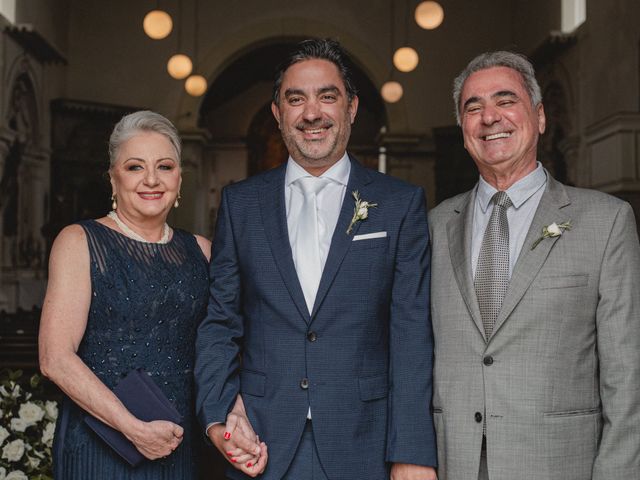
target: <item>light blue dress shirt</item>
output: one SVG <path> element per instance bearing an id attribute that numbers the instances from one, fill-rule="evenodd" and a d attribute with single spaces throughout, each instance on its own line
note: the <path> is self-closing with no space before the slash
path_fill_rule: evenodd
<path id="1" fill-rule="evenodd" d="M 538 161 L 536 169 L 525 177 L 515 183 L 506 191 L 513 204 L 507 211 L 507 217 L 509 225 L 509 272 L 511 276 L 541 198 L 544 192 L 547 181 L 546 172 Z M 476 189 L 474 208 L 471 252 L 472 270 L 474 278 L 484 234 L 493 209 L 492 197 L 498 191 L 480 176 Z"/>

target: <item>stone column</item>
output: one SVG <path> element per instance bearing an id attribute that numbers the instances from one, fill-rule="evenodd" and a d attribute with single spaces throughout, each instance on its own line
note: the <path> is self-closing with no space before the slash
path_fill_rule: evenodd
<path id="1" fill-rule="evenodd" d="M 206 154 L 207 134 L 202 131 L 181 132 L 182 144 L 182 180 L 180 206 L 170 212 L 169 224 L 184 229 L 193 233 L 208 236 L 206 219 L 208 183 L 206 172 L 209 161 Z"/>
<path id="2" fill-rule="evenodd" d="M 640 219 L 640 114 L 623 112 L 612 115 L 586 128 L 586 162 L 582 163 L 585 170 L 584 177 L 589 180 L 586 186 L 607 192 L 629 201 L 634 209 L 637 219 Z"/>

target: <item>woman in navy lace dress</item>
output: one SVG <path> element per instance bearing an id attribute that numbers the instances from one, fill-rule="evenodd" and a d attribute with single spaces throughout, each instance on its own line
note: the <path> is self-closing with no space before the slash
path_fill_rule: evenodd
<path id="1" fill-rule="evenodd" d="M 194 440 L 201 436 L 193 414 L 192 375 L 196 329 L 205 314 L 208 295 L 208 262 L 210 241 L 168 226 L 165 219 L 173 206 L 177 207 L 181 182 L 180 141 L 175 127 L 165 118 L 153 112 L 143 111 L 125 116 L 114 128 L 109 144 L 110 164 L 109 172 L 113 194 L 113 210 L 108 216 L 68 226 L 58 236 L 51 251 L 48 287 L 43 309 L 40 333 L 40 361 L 42 372 L 58 385 L 66 395 L 56 431 L 54 446 L 54 468 L 56 478 L 65 480 L 98 479 L 195 479 Z M 166 421 L 144 422 L 132 415 L 111 391 L 131 370 L 143 368 L 185 419 L 182 426 Z M 83 419 L 88 413 L 123 433 L 147 459 L 136 468 L 131 467 L 85 425 Z"/>

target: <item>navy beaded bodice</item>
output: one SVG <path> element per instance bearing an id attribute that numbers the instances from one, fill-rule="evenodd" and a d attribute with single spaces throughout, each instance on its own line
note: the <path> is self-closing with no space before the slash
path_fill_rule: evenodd
<path id="1" fill-rule="evenodd" d="M 207 261 L 193 235 L 175 228 L 172 240 L 165 244 L 143 243 L 129 238 L 93 220 L 79 222 L 86 233 L 90 255 L 91 301 L 86 329 L 77 354 L 104 384 L 111 389 L 130 371 L 137 368 L 144 369 L 172 402 L 184 418 L 185 440 L 178 450 L 191 450 L 188 439 L 195 428 L 193 410 L 193 367 L 197 326 L 205 315 L 208 296 L 208 268 Z M 93 438 L 81 421 L 84 413 L 73 404 L 65 430 L 64 450 L 67 455 Z M 68 472 L 71 478 L 77 473 Z"/>
<path id="2" fill-rule="evenodd" d="M 172 240 L 166 244 L 143 243 L 129 238 L 93 220 L 81 223 L 87 234 L 91 265 L 92 298 L 87 326 L 78 354 L 93 371 L 109 388 L 113 388 L 119 379 L 133 369 L 143 367 L 161 387 L 172 383 L 174 376 L 190 379 L 192 375 L 196 329 L 205 314 L 208 295 L 208 269 L 206 260 L 193 236 L 181 230 L 175 230 Z M 172 388 L 169 397 L 176 401 L 186 399 L 172 398 L 181 393 Z"/>

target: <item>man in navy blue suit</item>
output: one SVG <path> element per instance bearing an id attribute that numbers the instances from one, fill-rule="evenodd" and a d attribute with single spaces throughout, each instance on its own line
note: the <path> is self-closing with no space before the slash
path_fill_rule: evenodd
<path id="1" fill-rule="evenodd" d="M 338 43 L 330 40 L 306 40 L 284 63 L 276 78 L 272 108 L 290 155 L 287 164 L 230 186 L 223 191 L 210 269 L 210 302 L 207 315 L 198 332 L 196 369 L 197 413 L 211 440 L 230 462 L 229 478 L 242 479 L 262 473 L 264 479 L 326 480 L 353 479 L 434 480 L 436 453 L 431 413 L 433 340 L 429 315 L 429 242 L 423 190 L 363 167 L 345 152 L 359 103 L 345 55 Z"/>

